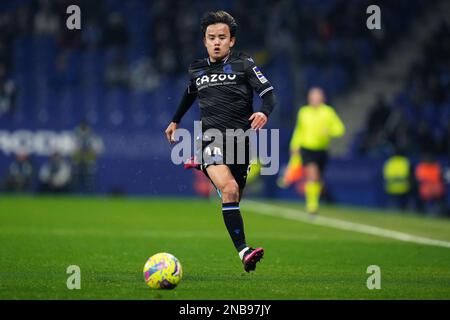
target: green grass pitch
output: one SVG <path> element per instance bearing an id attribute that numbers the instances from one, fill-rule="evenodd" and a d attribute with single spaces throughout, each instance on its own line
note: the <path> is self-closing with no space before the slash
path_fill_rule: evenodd
<path id="1" fill-rule="evenodd" d="M 180 199 L 128 199 L 61 197 L 12 197 L 2 196 L 0 202 L 0 299 L 450 299 L 450 249 L 411 243 L 271 216 L 258 214 L 244 201 L 241 205 L 248 243 L 254 246 L 264 246 L 266 254 L 254 273 L 245 273 L 223 223 L 219 201 Z M 416 215 L 356 208 L 327 206 L 322 209 L 321 215 L 431 238 L 450 242 L 450 220 L 420 217 Z M 142 268 L 148 257 L 157 252 L 170 252 L 180 259 L 184 274 L 181 284 L 174 290 L 153 290 L 147 287 L 143 279 Z M 68 265 L 78 265 L 81 269 L 81 290 L 68 290 L 66 285 Z M 378 265 L 381 269 L 381 290 L 369 290 L 366 286 L 368 265 Z M 276 205 L 303 210 L 302 203 L 271 202 Z"/>

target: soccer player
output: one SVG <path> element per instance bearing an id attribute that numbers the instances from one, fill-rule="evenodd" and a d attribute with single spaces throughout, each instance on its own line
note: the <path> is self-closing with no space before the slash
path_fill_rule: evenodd
<path id="1" fill-rule="evenodd" d="M 298 157 L 300 153 L 306 179 L 305 187 L 306 207 L 307 212 L 313 217 L 317 214 L 319 207 L 319 202 L 322 185 L 322 178 L 328 157 L 328 149 L 331 138 L 341 137 L 345 132 L 345 127 L 341 120 L 332 107 L 324 103 L 325 97 L 321 88 L 311 88 L 308 93 L 308 104 L 300 108 L 298 112 L 296 126 L 290 144 L 291 157 Z"/>
<path id="2" fill-rule="evenodd" d="M 246 272 L 255 270 L 256 264 L 263 257 L 264 249 L 249 247 L 246 242 L 243 221 L 240 211 L 239 203 L 245 186 L 250 163 L 248 135 L 240 134 L 233 136 L 233 145 L 237 152 L 227 149 L 227 142 L 214 140 L 208 134 L 208 129 L 216 129 L 223 134 L 225 140 L 231 138 L 226 129 L 246 131 L 250 129 L 257 130 L 263 128 L 276 103 L 276 98 L 273 92 L 273 87 L 248 55 L 232 50 L 235 44 L 237 25 L 234 18 L 228 13 L 223 11 L 207 12 L 202 18 L 201 23 L 204 44 L 209 57 L 193 62 L 189 68 L 190 82 L 172 119 L 165 132 L 166 136 L 170 143 L 175 143 L 173 135 L 181 119 L 197 98 L 199 99 L 202 127 L 201 148 L 203 157 L 197 168 L 201 170 L 210 180 L 222 198 L 222 211 L 224 222 Z M 260 112 L 253 112 L 253 89 L 263 100 L 263 105 Z M 231 162 L 227 154 L 229 153 L 233 155 Z M 236 161 L 239 157 L 243 161 Z"/>

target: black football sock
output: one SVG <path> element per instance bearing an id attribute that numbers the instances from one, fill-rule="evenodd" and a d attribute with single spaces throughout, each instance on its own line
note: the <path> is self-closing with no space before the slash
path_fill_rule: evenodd
<path id="1" fill-rule="evenodd" d="M 245 240 L 245 237 L 243 221 L 240 211 L 239 206 L 239 202 L 231 202 L 227 203 L 222 203 L 222 211 L 225 224 L 232 240 L 236 249 L 239 252 L 247 247 Z"/>

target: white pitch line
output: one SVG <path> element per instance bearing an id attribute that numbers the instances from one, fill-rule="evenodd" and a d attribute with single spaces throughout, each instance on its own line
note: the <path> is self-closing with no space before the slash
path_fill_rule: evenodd
<path id="1" fill-rule="evenodd" d="M 441 240 L 437 240 L 408 234 L 401 232 L 386 229 L 377 227 L 343 220 L 320 216 L 312 218 L 306 213 L 299 210 L 262 203 L 248 200 L 244 202 L 247 209 L 253 212 L 270 216 L 279 217 L 308 223 L 318 225 L 339 229 L 356 232 L 408 242 L 426 245 L 450 248 L 450 242 Z"/>

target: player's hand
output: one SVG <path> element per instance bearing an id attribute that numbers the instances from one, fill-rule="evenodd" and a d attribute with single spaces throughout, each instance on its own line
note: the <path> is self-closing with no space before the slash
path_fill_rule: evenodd
<path id="1" fill-rule="evenodd" d="M 251 128 L 255 130 L 262 129 L 267 122 L 267 117 L 264 113 L 260 112 L 254 112 L 249 119 L 251 122 L 252 120 L 251 127 Z"/>
<path id="2" fill-rule="evenodd" d="M 166 137 L 170 144 L 174 144 L 176 141 L 174 135 L 176 128 L 177 130 L 178 124 L 174 122 L 171 122 L 165 131 Z"/>

